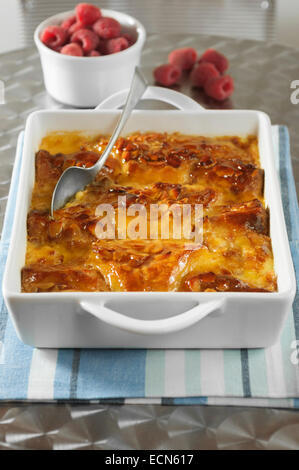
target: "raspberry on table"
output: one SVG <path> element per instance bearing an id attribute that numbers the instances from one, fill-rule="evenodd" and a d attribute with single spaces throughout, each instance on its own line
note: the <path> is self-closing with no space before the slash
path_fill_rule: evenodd
<path id="1" fill-rule="evenodd" d="M 76 22 L 76 15 L 74 15 L 67 18 L 67 19 L 62 22 L 60 26 L 64 29 L 68 31 L 71 26 Z"/>
<path id="2" fill-rule="evenodd" d="M 120 35 L 121 27 L 120 23 L 116 20 L 114 18 L 106 17 L 102 17 L 93 24 L 93 29 L 95 33 L 99 35 L 100 38 L 107 39 L 111 39 L 116 38 Z"/>
<path id="3" fill-rule="evenodd" d="M 169 86 L 173 85 L 178 82 L 181 76 L 181 69 L 177 65 L 169 64 L 165 64 L 157 67 L 153 72 L 156 82 L 165 86 Z"/>
<path id="4" fill-rule="evenodd" d="M 195 49 L 190 47 L 186 47 L 188 48 L 182 48 L 174 50 L 169 54 L 168 58 L 168 62 L 181 68 L 181 70 L 190 70 L 193 66 L 195 63 L 197 59 L 197 53 Z"/>
<path id="5" fill-rule="evenodd" d="M 129 43 L 127 39 L 124 37 L 119 37 L 117 38 L 108 40 L 106 44 L 106 52 L 107 54 L 111 54 L 119 52 L 128 48 L 129 47 Z"/>
<path id="6" fill-rule="evenodd" d="M 79 44 L 75 43 L 70 43 L 61 48 L 63 49 L 61 49 L 60 53 L 62 54 L 74 56 L 83 56 L 83 51 Z"/>
<path id="7" fill-rule="evenodd" d="M 87 29 L 82 29 L 80 30 L 75 32 L 71 37 L 71 42 L 73 43 L 77 43 L 80 45 L 84 52 L 86 54 L 91 51 L 95 49 L 96 49 L 99 44 L 99 39 L 97 35 L 94 32 Z"/>
<path id="8" fill-rule="evenodd" d="M 229 67 L 229 62 L 227 58 L 224 55 L 213 49 L 207 49 L 201 57 L 200 56 L 199 63 L 206 62 L 213 63 L 218 70 L 222 75 Z"/>
<path id="9" fill-rule="evenodd" d="M 92 57 L 101 56 L 101 53 L 100 52 L 96 50 L 94 50 L 90 51 L 87 55 L 88 57 Z"/>
<path id="10" fill-rule="evenodd" d="M 41 35 L 41 41 L 46 45 L 51 48 L 56 48 L 65 44 L 68 38 L 67 32 L 62 28 L 62 27 L 54 25 L 50 25 L 44 29 Z"/>
<path id="11" fill-rule="evenodd" d="M 97 21 L 101 16 L 101 12 L 99 8 L 93 5 L 86 3 L 79 3 L 75 8 L 77 20 L 84 26 L 91 25 Z"/>
<path id="12" fill-rule="evenodd" d="M 192 71 L 191 70 L 190 78 L 192 85 L 198 87 L 204 87 L 206 82 L 210 79 L 213 78 L 218 77 L 220 74 L 214 64 L 207 62 L 201 62 L 203 63 L 196 64 Z"/>
<path id="13" fill-rule="evenodd" d="M 229 97 L 233 93 L 234 89 L 234 82 L 231 76 L 227 75 L 212 78 L 205 83 L 204 89 L 207 95 L 219 101 L 222 101 Z"/>

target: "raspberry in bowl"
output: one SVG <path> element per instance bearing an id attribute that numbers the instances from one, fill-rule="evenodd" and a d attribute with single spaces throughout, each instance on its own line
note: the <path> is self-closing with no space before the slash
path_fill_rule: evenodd
<path id="1" fill-rule="evenodd" d="M 51 17 L 42 22 L 36 29 L 34 35 L 35 43 L 39 51 L 43 72 L 45 86 L 49 94 L 55 99 L 61 103 L 77 107 L 95 107 L 105 98 L 122 89 L 129 87 L 135 68 L 139 63 L 146 36 L 145 28 L 138 20 L 127 14 L 105 9 L 96 9 L 100 12 L 96 18 L 93 13 L 80 8 L 83 4 L 78 4 L 75 11 L 64 12 Z"/>

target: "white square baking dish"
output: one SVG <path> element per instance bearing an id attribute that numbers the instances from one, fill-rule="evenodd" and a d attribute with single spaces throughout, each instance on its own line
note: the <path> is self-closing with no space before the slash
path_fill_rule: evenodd
<path id="1" fill-rule="evenodd" d="M 4 298 L 18 335 L 23 342 L 36 347 L 61 348 L 246 348 L 267 347 L 277 341 L 287 315 L 290 311 L 296 290 L 295 276 L 289 246 L 282 207 L 279 184 L 274 162 L 270 121 L 266 114 L 258 111 L 234 110 L 202 110 L 188 98 L 168 90 L 160 93 L 160 98 L 167 92 L 167 101 L 179 106 L 181 110 L 135 110 L 123 131 L 124 135 L 134 131 L 160 131 L 207 135 L 241 135 L 254 134 L 258 136 L 261 165 L 265 172 L 265 200 L 270 212 L 270 233 L 272 241 L 275 267 L 278 279 L 278 291 L 273 293 L 205 292 L 201 293 L 163 292 L 108 292 L 90 293 L 86 292 L 44 293 L 20 293 L 21 283 L 20 272 L 24 264 L 26 247 L 26 221 L 35 175 L 35 154 L 44 135 L 53 130 L 79 130 L 91 133 L 109 133 L 113 130 L 120 111 L 103 109 L 97 110 L 59 110 L 39 111 L 31 114 L 26 123 L 24 145 L 19 187 L 15 212 L 15 217 L 3 285 Z M 114 97 L 102 106 L 119 106 L 120 98 Z"/>

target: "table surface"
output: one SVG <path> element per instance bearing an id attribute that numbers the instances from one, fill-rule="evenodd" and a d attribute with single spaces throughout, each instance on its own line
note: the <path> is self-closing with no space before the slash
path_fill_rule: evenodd
<path id="1" fill-rule="evenodd" d="M 186 406 L 83 404 L 2 404 L 0 406 L 0 449 L 151 449 L 278 449 L 299 448 L 299 413 L 294 410 L 263 409 L 240 407 Z M 296 186 L 299 191 L 299 135 L 297 128 L 299 106 L 291 103 L 291 82 L 299 78 L 299 51 L 275 44 L 210 36 L 192 35 L 150 35 L 143 52 L 142 69 L 152 84 L 152 68 L 158 64 L 165 62 L 169 51 L 177 47 L 192 46 L 201 51 L 209 47 L 219 49 L 227 55 L 230 61 L 230 73 L 235 79 L 236 89 L 232 98 L 221 105 L 222 108 L 249 109 L 259 109 L 269 114 L 273 124 L 284 124 L 289 127 L 291 138 L 291 148 Z M 45 93 L 38 55 L 34 48 L 28 48 L 0 56 L 0 77 L 5 83 L 5 104 L 0 105 L 0 227 L 3 219 L 15 153 L 17 135 L 24 127 L 25 118 L 36 109 L 62 107 Z M 219 103 L 205 97 L 203 93 L 190 87 L 184 79 L 176 89 L 187 94 L 207 108 L 220 108 Z"/>

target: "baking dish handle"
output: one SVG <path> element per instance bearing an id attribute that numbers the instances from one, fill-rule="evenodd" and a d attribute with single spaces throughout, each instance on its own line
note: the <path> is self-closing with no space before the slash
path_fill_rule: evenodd
<path id="1" fill-rule="evenodd" d="M 130 317 L 112 310 L 104 304 L 99 306 L 99 305 L 89 301 L 81 301 L 80 304 L 81 308 L 95 317 L 111 326 L 133 333 L 149 335 L 166 334 L 177 332 L 193 325 L 207 316 L 216 310 L 223 310 L 225 298 L 219 299 L 199 304 L 187 311 L 169 318 L 154 320 L 142 320 Z"/>
<path id="2" fill-rule="evenodd" d="M 141 99 L 143 100 L 145 99 L 162 101 L 172 105 L 177 108 L 184 111 L 196 111 L 205 109 L 195 101 L 189 97 L 179 92 L 166 88 L 154 86 L 149 86 L 146 90 L 144 94 Z M 129 89 L 124 89 L 114 94 L 107 98 L 98 105 L 94 110 L 100 110 L 107 109 L 111 110 L 120 108 L 125 103 Z"/>

